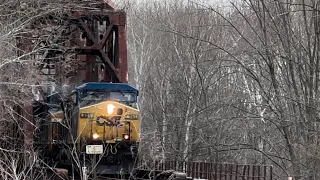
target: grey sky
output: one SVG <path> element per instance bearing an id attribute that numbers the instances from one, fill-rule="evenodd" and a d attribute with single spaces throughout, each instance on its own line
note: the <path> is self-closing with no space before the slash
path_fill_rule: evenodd
<path id="1" fill-rule="evenodd" d="M 198 3 L 205 5 L 209 5 L 215 7 L 226 7 L 230 5 L 230 0 L 182 0 L 186 2 L 190 1 Z M 120 4 L 126 1 L 146 3 L 147 2 L 151 3 L 156 2 L 165 2 L 176 1 L 174 0 L 111 0 L 117 4 Z M 234 1 L 236 0 L 232 0 Z"/>

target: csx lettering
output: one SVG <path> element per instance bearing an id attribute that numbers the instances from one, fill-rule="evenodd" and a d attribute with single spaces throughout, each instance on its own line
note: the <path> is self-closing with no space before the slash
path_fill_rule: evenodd
<path id="1" fill-rule="evenodd" d="M 111 118 L 111 119 L 105 116 L 99 116 L 96 121 L 97 123 L 97 125 L 102 126 L 117 126 L 119 123 L 120 122 L 115 119 Z"/>

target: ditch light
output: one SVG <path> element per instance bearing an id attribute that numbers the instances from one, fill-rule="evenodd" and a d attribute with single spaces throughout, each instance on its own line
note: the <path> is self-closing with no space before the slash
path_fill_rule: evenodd
<path id="1" fill-rule="evenodd" d="M 127 134 L 123 134 L 123 139 L 125 140 L 129 140 L 130 138 L 131 137 Z"/>

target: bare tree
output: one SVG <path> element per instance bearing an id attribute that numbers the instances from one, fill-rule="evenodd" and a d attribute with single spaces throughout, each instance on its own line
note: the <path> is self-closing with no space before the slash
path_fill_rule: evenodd
<path id="1" fill-rule="evenodd" d="M 1 179 L 34 179 L 43 178 L 42 173 L 46 173 L 35 169 L 39 164 L 38 154 L 34 150 L 33 143 L 34 134 L 33 130 L 38 130 L 37 123 L 32 117 L 33 101 L 43 98 L 40 91 L 48 89 L 47 81 L 54 81 L 54 79 L 44 76 L 40 69 L 44 66 L 47 52 L 54 49 L 59 48 L 59 44 L 53 41 L 59 31 L 61 18 L 63 14 L 73 8 L 76 8 L 81 5 L 72 2 L 46 1 L 40 1 L 36 0 L 28 1 L 13 0 L 0 2 L 0 23 L 1 27 L 0 34 L 0 70 L 1 74 L 0 81 L 0 94 L 1 98 L 0 105 L 1 109 L 0 118 L 0 122 L 2 130 L 0 137 L 0 154 L 1 158 L 0 165 Z"/>
<path id="2" fill-rule="evenodd" d="M 152 38 L 159 37 L 158 41 L 149 41 L 147 48 L 158 50 L 153 52 L 145 51 L 149 60 L 141 59 L 144 65 L 142 69 L 149 69 L 138 76 L 144 77 L 142 88 L 144 100 L 141 104 L 144 114 L 143 119 L 145 128 L 150 130 L 156 128 L 164 144 L 163 149 L 171 155 L 162 157 L 167 158 L 176 156 L 182 159 L 199 160 L 206 156 L 212 161 L 228 162 L 233 161 L 238 162 L 272 164 L 276 165 L 276 174 L 280 179 L 289 176 L 293 176 L 297 179 L 317 179 L 319 175 L 317 171 L 318 131 L 318 103 L 319 73 L 318 50 L 318 21 L 319 6 L 316 1 L 259 1 L 251 0 L 241 3 L 234 4 L 226 11 L 195 2 L 172 2 L 168 1 L 152 6 L 148 10 L 136 8 L 138 19 L 132 19 L 132 24 L 141 24 L 148 28 L 147 34 L 152 34 Z M 144 39 L 150 40 L 137 30 L 131 32 L 135 35 L 133 40 Z M 140 46 L 142 41 L 136 41 Z"/>

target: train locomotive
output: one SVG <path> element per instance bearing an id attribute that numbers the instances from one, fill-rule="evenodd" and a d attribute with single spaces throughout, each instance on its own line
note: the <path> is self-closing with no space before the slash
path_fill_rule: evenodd
<path id="1" fill-rule="evenodd" d="M 107 83 L 91 82 L 76 87 L 66 98 L 62 98 L 58 93 L 53 94 L 47 97 L 45 105 L 35 106 L 38 118 L 39 128 L 36 139 L 38 151 L 44 161 L 56 167 L 80 169 L 84 167 L 94 167 L 96 174 L 121 175 L 128 175 L 133 168 L 138 152 L 140 124 L 137 102 L 139 93 L 138 90 L 127 84 L 119 83 Z"/>

